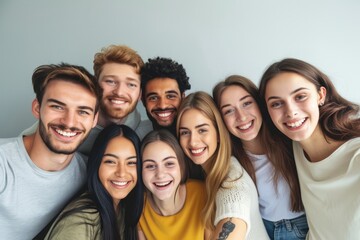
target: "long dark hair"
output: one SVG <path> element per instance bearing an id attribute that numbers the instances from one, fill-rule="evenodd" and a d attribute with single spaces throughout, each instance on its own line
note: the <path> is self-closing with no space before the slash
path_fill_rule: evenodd
<path id="1" fill-rule="evenodd" d="M 124 125 L 111 124 L 102 130 L 96 139 L 88 159 L 87 178 L 87 189 L 85 188 L 85 193 L 70 203 L 71 207 L 67 210 L 63 211 L 54 224 L 53 228 L 63 219 L 70 215 L 78 213 L 95 214 L 100 214 L 99 222 L 95 222 L 94 225 L 100 224 L 101 228 L 102 239 L 107 240 L 121 240 L 118 221 L 119 217 L 114 208 L 113 199 L 102 184 L 99 178 L 99 168 L 108 143 L 115 137 L 121 136 L 131 141 L 135 148 L 137 159 L 136 163 L 137 178 L 137 182 L 135 186 L 125 198 L 120 201 L 119 206 L 119 212 L 125 216 L 119 216 L 124 219 L 124 239 L 129 240 L 135 240 L 138 238 L 137 229 L 137 224 L 141 215 L 143 207 L 143 187 L 141 169 L 142 171 L 142 164 L 140 152 L 140 139 L 132 129 Z M 49 235 L 51 239 L 51 231 Z"/>
<path id="2" fill-rule="evenodd" d="M 132 142 L 136 151 L 137 161 L 137 182 L 135 187 L 128 195 L 128 196 L 121 200 L 121 204 L 119 204 L 120 212 L 125 214 L 124 218 L 125 226 L 125 231 L 124 236 L 126 240 L 133 240 L 137 239 L 137 224 L 141 215 L 143 207 L 143 187 L 141 170 L 142 172 L 142 164 L 140 150 L 140 140 L 136 133 L 130 128 L 124 125 L 120 125 L 112 124 L 105 128 L 98 136 L 94 144 L 88 160 L 88 190 L 91 198 L 94 202 L 99 212 L 101 218 L 102 236 L 104 240 L 120 239 L 119 233 L 118 218 L 115 211 L 112 198 L 99 180 L 98 171 L 105 151 L 109 141 L 118 136 L 122 136 Z"/>
<path id="3" fill-rule="evenodd" d="M 223 91 L 230 86 L 238 86 L 242 88 L 250 94 L 256 102 L 263 116 L 263 122 L 259 132 L 261 144 L 264 146 L 267 157 L 274 167 L 275 171 L 273 177 L 276 191 L 277 189 L 277 183 L 279 176 L 283 177 L 289 186 L 290 190 L 291 208 L 294 211 L 302 211 L 304 208 L 301 200 L 300 187 L 292 150 L 291 142 L 288 138 L 283 138 L 276 134 L 269 125 L 268 118 L 265 117 L 264 110 L 262 107 L 258 89 L 252 81 L 240 75 L 231 75 L 224 80 L 218 83 L 213 89 L 213 97 L 219 109 L 220 107 L 220 101 Z M 242 141 L 234 135 L 230 133 L 232 141 L 232 152 L 256 184 L 255 169 L 243 146 Z"/>
<path id="4" fill-rule="evenodd" d="M 312 65 L 299 59 L 288 58 L 271 64 L 261 78 L 259 90 L 264 106 L 266 106 L 265 99 L 265 94 L 267 83 L 278 74 L 285 72 L 292 72 L 300 75 L 315 85 L 316 89 L 319 91 L 321 86 L 326 89 L 326 95 L 324 103 L 320 108 L 319 126 L 326 137 L 336 141 L 345 141 L 360 136 L 360 128 L 359 105 L 351 102 L 342 97 L 337 91 L 328 76 Z M 270 117 L 266 107 L 265 108 L 267 115 L 266 117 Z"/>

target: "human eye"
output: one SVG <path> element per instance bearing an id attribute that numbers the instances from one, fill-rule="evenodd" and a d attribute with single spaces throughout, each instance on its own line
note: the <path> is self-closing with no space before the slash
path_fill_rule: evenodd
<path id="1" fill-rule="evenodd" d="M 148 97 L 148 101 L 152 101 L 153 102 L 158 100 L 158 96 L 152 95 L 154 96 L 150 96 Z"/>
<path id="2" fill-rule="evenodd" d="M 190 131 L 188 130 L 180 130 L 179 132 L 180 136 L 183 136 L 191 134 L 190 133 Z"/>
<path id="3" fill-rule="evenodd" d="M 165 164 L 166 167 L 171 167 L 175 166 L 175 162 L 173 161 L 167 161 Z"/>
<path id="4" fill-rule="evenodd" d="M 247 101 L 243 103 L 243 107 L 245 107 L 250 106 L 253 102 L 254 101 L 251 100 Z"/>
<path id="5" fill-rule="evenodd" d="M 272 101 L 274 102 L 270 102 L 268 105 L 272 108 L 276 109 L 281 107 L 283 104 L 281 101 Z"/>
<path id="6" fill-rule="evenodd" d="M 132 166 L 136 166 L 137 162 L 136 160 L 131 160 L 127 162 L 127 165 Z"/>
<path id="7" fill-rule="evenodd" d="M 201 128 L 197 131 L 201 134 L 203 134 L 208 132 L 208 129 L 206 128 Z"/>
<path id="8" fill-rule="evenodd" d="M 228 109 L 223 109 L 222 113 L 224 117 L 225 116 L 229 115 L 234 112 L 234 109 L 232 108 L 226 108 Z"/>
<path id="9" fill-rule="evenodd" d="M 117 83 L 115 80 L 111 79 L 105 79 L 104 81 L 107 85 L 111 86 L 115 86 Z"/>
<path id="10" fill-rule="evenodd" d="M 63 110 L 63 107 L 59 105 L 50 105 L 50 109 L 51 108 L 55 110 Z"/>
<path id="11" fill-rule="evenodd" d="M 295 97 L 296 101 L 303 101 L 307 99 L 307 94 L 303 93 L 303 94 L 296 95 Z"/>
<path id="12" fill-rule="evenodd" d="M 147 170 L 154 170 L 156 167 L 156 165 L 151 163 L 147 163 L 149 164 L 144 164 L 144 166 L 143 167 Z"/>
<path id="13" fill-rule="evenodd" d="M 83 110 L 80 110 L 78 111 L 79 115 L 83 115 L 86 116 L 91 114 L 87 111 Z"/>
<path id="14" fill-rule="evenodd" d="M 175 94 L 171 94 L 167 95 L 167 98 L 170 99 L 176 99 L 177 97 L 177 95 Z"/>
<path id="15" fill-rule="evenodd" d="M 127 84 L 129 88 L 137 88 L 138 85 L 132 82 L 131 82 Z"/>
<path id="16" fill-rule="evenodd" d="M 105 158 L 103 161 L 104 164 L 115 164 L 115 161 L 111 159 Z"/>

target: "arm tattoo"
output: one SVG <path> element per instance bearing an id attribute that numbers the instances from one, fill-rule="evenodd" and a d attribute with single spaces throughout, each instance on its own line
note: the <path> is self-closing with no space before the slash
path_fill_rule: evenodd
<path id="1" fill-rule="evenodd" d="M 235 226 L 235 224 L 231 222 L 232 217 L 231 219 L 230 217 L 229 221 L 228 221 L 223 224 L 221 232 L 219 234 L 218 240 L 223 240 L 227 239 L 230 233 L 234 230 Z"/>

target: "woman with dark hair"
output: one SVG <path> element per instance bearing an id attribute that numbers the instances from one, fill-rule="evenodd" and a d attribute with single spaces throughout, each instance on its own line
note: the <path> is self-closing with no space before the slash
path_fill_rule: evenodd
<path id="1" fill-rule="evenodd" d="M 225 124 L 231 135 L 233 155 L 237 158 L 256 184 L 259 196 L 259 200 L 260 212 L 269 236 L 273 240 L 285 239 L 292 240 L 305 239 L 308 229 L 307 221 L 303 209 L 300 193 L 300 188 L 292 152 L 290 141 L 284 141 L 280 143 L 280 139 L 271 134 L 263 118 L 260 108 L 260 98 L 257 87 L 251 80 L 239 75 L 232 75 L 217 84 L 213 89 L 213 96 L 221 114 Z M 282 148 L 276 146 L 279 144 L 284 144 Z"/>
<path id="2" fill-rule="evenodd" d="M 204 183 L 198 180 L 188 179 L 187 164 L 184 154 L 175 136 L 165 129 L 161 129 L 150 132 L 143 140 L 141 150 L 143 165 L 143 170 L 142 172 L 144 184 L 147 189 L 144 210 L 139 222 L 139 235 L 140 239 L 188 239 L 201 240 L 205 238 L 205 225 L 201 216 L 201 212 L 205 203 L 206 194 Z"/>
<path id="3" fill-rule="evenodd" d="M 77 239 L 128 240 L 133 240 L 137 239 L 137 224 L 141 214 L 143 206 L 143 187 L 141 173 L 140 140 L 134 131 L 125 125 L 117 125 L 113 124 L 102 130 L 95 142 L 88 160 L 88 177 L 87 190 L 79 197 L 70 203 L 60 214 L 51 227 L 45 239 Z"/>
<path id="4" fill-rule="evenodd" d="M 259 90 L 263 103 L 267 108 L 266 112 L 278 130 L 282 133 L 284 138 L 290 138 L 293 142 L 293 149 L 301 190 L 301 194 L 309 225 L 308 239 L 360 239 L 360 129 L 359 106 L 341 97 L 328 77 L 314 66 L 298 59 L 285 59 L 271 65 L 265 72 L 262 77 Z"/>

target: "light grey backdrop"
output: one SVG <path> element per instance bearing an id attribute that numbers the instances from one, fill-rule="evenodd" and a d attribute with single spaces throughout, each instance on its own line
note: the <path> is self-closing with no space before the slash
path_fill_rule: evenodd
<path id="1" fill-rule="evenodd" d="M 293 57 L 300 58 L 313 64 L 329 75 L 341 93 L 351 101 L 360 102 L 360 84 L 358 71 L 360 67 L 360 2 L 356 0 L 341 1 L 327 0 L 278 0 L 269 1 L 251 0 L 130 0 L 57 0 L 0 0 L 0 69 L 1 77 L 0 100 L 0 137 L 8 137 L 15 136 L 35 121 L 31 113 L 31 102 L 34 97 L 31 84 L 31 76 L 35 67 L 45 64 L 64 62 L 81 65 L 92 71 L 93 54 L 103 47 L 112 44 L 125 44 L 137 50 L 144 60 L 157 56 L 169 57 L 183 64 L 191 80 L 192 87 L 191 92 L 201 89 L 210 93 L 214 84 L 231 74 L 242 74 L 257 83 L 263 72 L 268 65 L 285 57 Z M 145 117 L 141 103 L 140 109 Z"/>

